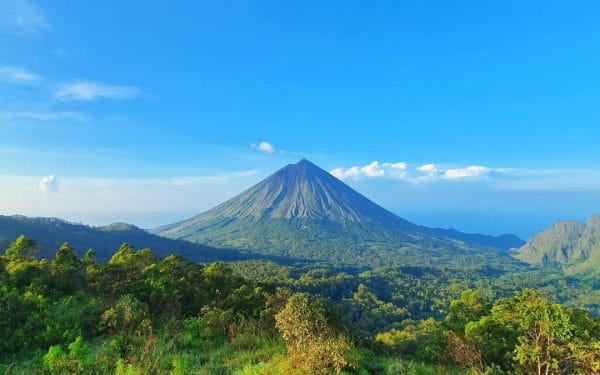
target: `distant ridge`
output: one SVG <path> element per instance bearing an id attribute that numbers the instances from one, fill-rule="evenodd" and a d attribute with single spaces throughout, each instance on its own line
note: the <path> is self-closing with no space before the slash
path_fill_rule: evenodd
<path id="1" fill-rule="evenodd" d="M 114 223 L 106 226 L 94 227 L 65 221 L 60 219 L 39 217 L 33 218 L 19 215 L 5 216 L 0 216 L 0 251 L 4 250 L 16 237 L 22 234 L 35 240 L 39 246 L 39 256 L 43 258 L 52 258 L 62 243 L 69 242 L 81 257 L 90 247 L 96 251 L 96 258 L 100 261 L 107 261 L 122 243 L 128 243 L 139 249 L 148 247 L 158 256 L 165 256 L 177 253 L 191 260 L 202 262 L 221 260 L 248 259 L 249 257 L 236 251 L 216 249 L 203 245 L 169 239 L 153 235 L 133 225 L 122 223 Z"/>
<path id="2" fill-rule="evenodd" d="M 521 247 L 511 250 L 514 257 L 533 265 L 559 267 L 571 274 L 590 274 L 600 276 L 600 216 L 595 215 L 590 217 L 585 224 L 578 221 L 557 221 L 553 225 L 537 234 Z"/>
<path id="3" fill-rule="evenodd" d="M 386 262 L 392 259 L 411 262 L 417 258 L 423 261 L 430 254 L 448 261 L 457 254 L 468 253 L 475 248 L 492 248 L 505 251 L 524 242 L 512 234 L 498 237 L 462 233 L 454 230 L 426 228 L 403 219 L 371 201 L 338 179 L 304 158 L 297 163 L 288 165 L 242 193 L 208 211 L 177 223 L 156 228 L 152 232 L 166 237 L 207 244 L 219 247 L 230 247 L 270 254 L 299 256 L 314 259 L 333 259 L 357 262 L 361 259 L 371 261 L 375 258 L 380 262 Z"/>

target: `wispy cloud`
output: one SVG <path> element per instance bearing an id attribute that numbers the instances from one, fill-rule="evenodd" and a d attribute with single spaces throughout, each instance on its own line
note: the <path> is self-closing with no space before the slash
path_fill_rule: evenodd
<path id="1" fill-rule="evenodd" d="M 373 162 L 360 168 L 360 172 L 366 176 L 371 177 L 380 177 L 384 176 L 385 172 L 382 168 L 382 166 L 377 161 L 373 161 Z"/>
<path id="2" fill-rule="evenodd" d="M 431 164 L 426 164 L 416 167 L 416 170 L 424 174 L 429 176 L 433 176 L 437 174 L 439 170 L 439 169 L 438 165 L 430 163 Z"/>
<path id="3" fill-rule="evenodd" d="M 266 141 L 262 141 L 258 144 L 251 144 L 252 147 L 257 149 L 258 150 L 267 154 L 272 154 L 276 152 L 276 150 L 274 146 L 270 143 Z"/>
<path id="4" fill-rule="evenodd" d="M 338 178 L 343 179 L 382 178 L 398 179 L 416 182 L 426 180 L 449 179 L 447 180 L 459 179 L 478 178 L 486 175 L 494 169 L 481 166 L 469 166 L 462 168 L 446 168 L 439 164 L 425 164 L 418 166 L 411 166 L 407 163 L 403 162 L 382 162 L 374 161 L 363 166 L 352 166 L 348 168 L 335 168 L 329 172 Z"/>
<path id="5" fill-rule="evenodd" d="M 377 161 L 374 161 L 363 166 L 352 166 L 348 168 L 342 168 L 338 167 L 329 172 L 336 177 L 342 179 L 352 179 L 354 180 L 364 178 L 394 178 L 403 179 L 407 177 L 408 164 L 404 162 L 387 162 L 381 163 Z"/>
<path id="6" fill-rule="evenodd" d="M 460 167 L 431 163 L 419 165 L 412 165 L 405 163 L 383 163 L 375 161 L 363 166 L 351 166 L 347 168 L 338 167 L 329 172 L 339 179 L 350 181 L 357 181 L 373 179 L 381 179 L 398 180 L 417 185 L 427 183 L 461 181 L 482 182 L 490 185 L 496 190 L 534 190 L 557 191 L 600 191 L 600 170 L 580 169 L 538 169 L 516 168 L 498 168 L 475 165 Z"/>
<path id="7" fill-rule="evenodd" d="M 381 177 L 398 178 L 402 178 L 406 177 L 406 170 L 408 166 L 405 162 L 389 163 L 381 163 L 377 161 L 374 161 L 363 166 L 354 166 L 347 168 L 335 168 L 330 173 L 338 178 L 343 179 L 377 178 Z"/>
<path id="8" fill-rule="evenodd" d="M 4 0 L 0 2 L 0 30 L 3 32 L 25 34 L 35 34 L 46 29 L 50 29 L 50 25 L 40 10 L 28 0 Z"/>
<path id="9" fill-rule="evenodd" d="M 38 75 L 28 71 L 22 67 L 12 66 L 2 66 L 0 69 L 0 80 L 5 82 L 18 83 L 30 84 L 35 82 L 41 80 L 42 77 Z"/>
<path id="10" fill-rule="evenodd" d="M 461 168 L 447 169 L 442 176 L 446 179 L 456 179 L 473 178 L 482 176 L 488 173 L 491 169 L 481 166 L 467 166 L 469 167 Z"/>
<path id="11" fill-rule="evenodd" d="M 5 111 L 0 113 L 0 119 L 10 120 L 23 119 L 28 119 L 42 121 L 55 121 L 66 120 L 83 121 L 87 121 L 87 117 L 84 113 L 75 111 L 58 111 L 54 112 L 50 111 L 41 112 L 29 111 Z"/>
<path id="12" fill-rule="evenodd" d="M 62 101 L 90 101 L 103 98 L 108 99 L 132 99 L 142 95 L 142 91 L 138 88 L 134 86 L 118 85 L 113 85 L 99 82 L 89 81 L 77 81 L 60 85 L 54 94 L 55 98 Z"/>

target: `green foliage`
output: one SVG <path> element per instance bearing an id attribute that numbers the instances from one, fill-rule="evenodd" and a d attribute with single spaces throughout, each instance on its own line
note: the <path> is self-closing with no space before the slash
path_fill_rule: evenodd
<path id="1" fill-rule="evenodd" d="M 446 321 L 450 320 L 453 324 L 447 324 L 446 338 L 449 352 L 453 360 L 459 365 L 466 368 L 473 368 L 480 372 L 489 369 L 503 370 L 526 374 L 593 373 L 600 368 L 600 353 L 596 348 L 600 339 L 596 329 L 596 324 L 587 313 L 577 310 L 571 311 L 560 305 L 551 303 L 533 290 L 526 289 L 512 297 L 497 300 L 491 308 L 485 309 L 476 300 L 471 293 L 452 303 L 451 311 L 458 310 L 462 319 L 453 319 L 449 313 Z"/>
<path id="2" fill-rule="evenodd" d="M 288 347 L 288 353 L 292 366 L 302 369 L 310 373 L 326 373 L 330 367 L 338 374 L 346 364 L 345 354 L 350 347 L 344 336 L 336 332 L 328 320 L 325 308 L 321 301 L 311 301 L 307 294 L 294 294 L 288 300 L 285 306 L 276 316 L 276 325 Z"/>
<path id="3" fill-rule="evenodd" d="M 396 306 L 392 303 L 382 301 L 363 284 L 359 284 L 357 290 L 350 299 L 344 299 L 339 308 L 344 312 L 342 315 L 342 322 L 353 327 L 353 331 L 356 335 L 364 337 L 385 327 L 390 327 L 397 326 L 404 318 L 408 317 L 408 312 L 406 308 L 401 308 Z"/>
<path id="4" fill-rule="evenodd" d="M 49 259 L 53 257 L 56 251 L 63 243 L 67 242 L 74 248 L 83 252 L 90 247 L 94 249 L 97 261 L 106 262 L 118 247 L 125 242 L 133 243 L 140 248 L 152 248 L 155 253 L 161 256 L 167 256 L 174 253 L 182 254 L 187 258 L 195 261 L 208 262 L 219 260 L 237 260 L 254 258 L 233 250 L 227 250 L 211 248 L 200 244 L 195 244 L 184 241 L 178 241 L 153 235 L 144 230 L 128 224 L 118 223 L 101 227 L 96 227 L 68 222 L 54 218 L 31 218 L 17 215 L 11 216 L 0 215 L 0 247 L 6 248 L 10 243 L 7 239 L 13 239 L 24 233 L 26 237 L 36 239 L 38 248 L 34 255 Z M 82 252 L 77 256 L 84 256 Z"/>
<path id="5" fill-rule="evenodd" d="M 43 345 L 58 343 L 64 344 L 73 341 L 79 336 L 94 335 L 97 330 L 98 312 L 96 304 L 96 300 L 82 292 L 78 292 L 77 294 L 64 296 L 47 305 L 43 311 L 42 318 L 46 328 L 41 334 L 37 335 Z"/>
<path id="6" fill-rule="evenodd" d="M 590 335 L 586 327 L 589 320 L 578 311 L 573 314 L 578 316 L 572 320 L 572 313 L 560 305 L 550 303 L 533 290 L 524 290 L 512 298 L 498 301 L 492 309 L 492 316 L 506 326 L 515 331 L 518 336 L 514 352 L 515 368 L 524 373 L 563 373 L 567 371 L 574 371 L 580 373 L 588 371 L 596 371 L 599 366 L 600 353 L 594 348 L 600 341 L 600 337 L 594 334 Z"/>
<path id="7" fill-rule="evenodd" d="M 425 348 L 425 342 L 432 339 L 439 329 L 439 323 L 432 318 L 428 318 L 417 322 L 409 320 L 404 321 L 400 328 L 385 332 L 379 333 L 374 338 L 376 343 L 382 344 L 385 349 L 394 353 L 414 356 L 417 354 L 417 350 Z"/>
<path id="8" fill-rule="evenodd" d="M 91 367 L 94 359 L 90 355 L 89 349 L 80 336 L 68 345 L 68 354 L 64 351 L 61 345 L 57 345 L 51 346 L 43 357 L 42 368 L 47 374 L 81 374 Z"/>
<path id="9" fill-rule="evenodd" d="M 523 246 L 515 250 L 514 255 L 517 258 L 534 265 L 540 265 L 549 269 L 563 270 L 570 275 L 579 275 L 585 277 L 596 278 L 600 277 L 600 216 L 594 215 L 589 218 L 586 224 L 576 221 L 559 221 L 535 236 Z"/>
<path id="10" fill-rule="evenodd" d="M 28 238 L 21 234 L 5 251 L 5 255 L 8 260 L 17 262 L 20 261 L 30 261 L 34 260 L 37 253 L 37 243 L 33 240 Z"/>
<path id="11" fill-rule="evenodd" d="M 444 323 L 447 328 L 456 332 L 460 332 L 467 323 L 471 321 L 477 320 L 488 312 L 489 308 L 489 303 L 482 297 L 478 291 L 472 290 L 467 290 L 462 292 L 460 298 L 451 302 L 448 313 L 445 318 Z"/>
<path id="12" fill-rule="evenodd" d="M 325 264 L 285 266 L 260 262 L 193 264 L 174 254 L 161 260 L 148 249 L 136 251 L 128 244 L 121 246 L 108 263 L 96 263 L 91 253 L 80 261 L 72 247 L 65 243 L 51 260 L 37 260 L 29 256 L 0 256 L 0 372 L 11 374 L 31 373 L 210 374 L 265 374 L 326 373 L 437 374 L 462 372 L 488 374 L 536 372 L 586 374 L 599 373 L 600 321 L 582 309 L 569 308 L 555 301 L 589 301 L 585 306 L 593 306 L 593 293 L 599 285 L 592 280 L 566 279 L 539 272 L 499 276 L 491 269 L 396 267 L 373 269 L 333 268 Z M 528 289 L 510 296 L 516 285 L 536 284 L 540 293 Z M 579 287 L 590 295 L 572 294 Z"/>
<path id="13" fill-rule="evenodd" d="M 71 270 L 77 268 L 79 265 L 79 261 L 76 254 L 74 249 L 67 243 L 64 243 L 57 252 L 55 256 L 54 263 L 57 268 L 63 268 L 61 269 Z"/>
<path id="14" fill-rule="evenodd" d="M 142 336 L 147 333 L 151 332 L 152 328 L 150 319 L 148 306 L 138 300 L 133 296 L 128 294 L 120 298 L 116 303 L 114 307 L 108 309 L 102 314 L 100 322 L 102 326 L 109 334 L 127 337 L 136 336 Z"/>

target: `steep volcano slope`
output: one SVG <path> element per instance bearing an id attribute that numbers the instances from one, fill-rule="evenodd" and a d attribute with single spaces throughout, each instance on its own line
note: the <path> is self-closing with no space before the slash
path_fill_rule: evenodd
<path id="1" fill-rule="evenodd" d="M 423 264 L 431 261 L 475 263 L 503 261 L 509 257 L 482 247 L 505 250 L 523 243 L 514 236 L 496 237 L 461 233 L 451 230 L 426 228 L 406 221 L 369 200 L 327 172 L 306 160 L 294 164 L 288 165 L 239 195 L 208 211 L 181 222 L 157 228 L 151 232 L 170 238 L 180 239 L 222 247 L 231 247 L 262 253 L 338 261 L 345 263 L 362 264 Z"/>

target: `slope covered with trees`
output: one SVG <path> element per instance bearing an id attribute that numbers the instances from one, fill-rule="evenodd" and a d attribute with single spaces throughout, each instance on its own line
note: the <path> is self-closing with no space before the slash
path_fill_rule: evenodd
<path id="1" fill-rule="evenodd" d="M 21 235 L 8 246 L 0 262 L 0 371 L 7 373 L 85 374 L 265 374 L 348 373 L 417 374 L 458 373 L 500 374 L 505 373 L 592 374 L 600 372 L 600 322 L 581 309 L 571 309 L 549 301 L 533 290 L 527 289 L 504 298 L 486 297 L 480 292 L 455 285 L 457 297 L 433 315 L 415 313 L 414 306 L 429 289 L 426 285 L 397 288 L 407 293 L 395 303 L 387 302 L 378 285 L 382 283 L 381 271 L 359 275 L 365 283 L 356 284 L 355 276 L 332 269 L 297 269 L 259 262 L 196 264 L 174 255 L 158 259 L 149 248 L 136 251 L 125 243 L 104 263 L 95 262 L 93 251 L 88 251 L 81 259 L 69 244 L 62 244 L 52 259 L 37 259 L 37 242 Z M 412 280 L 428 280 L 424 274 Z"/>
<path id="2" fill-rule="evenodd" d="M 513 250 L 514 257 L 531 264 L 562 269 L 568 274 L 584 274 L 595 277 L 600 277 L 600 216 L 590 216 L 586 224 L 576 221 L 556 222 L 550 227 L 540 232 L 521 247 Z"/>
<path id="3" fill-rule="evenodd" d="M 307 160 L 303 160 L 295 164 L 288 165 L 239 195 L 208 211 L 181 222 L 157 228 L 151 231 L 162 236 L 220 247 L 241 249 L 249 252 L 325 261 L 357 266 L 390 264 L 417 265 L 442 264 L 454 261 L 475 264 L 491 263 L 505 267 L 510 267 L 517 263 L 503 251 L 520 245 L 524 242 L 514 235 L 495 236 L 461 233 L 454 230 L 427 228 L 410 222 L 399 217 L 366 198 L 332 175 Z"/>
<path id="4" fill-rule="evenodd" d="M 208 246 L 173 240 L 153 235 L 133 225 L 122 223 L 115 223 L 110 225 L 97 227 L 73 223 L 54 218 L 33 218 L 22 216 L 0 216 L 0 248 L 6 248 L 14 238 L 22 234 L 32 238 L 38 239 L 38 252 L 41 257 L 51 258 L 58 247 L 65 242 L 69 242 L 77 251 L 81 257 L 87 249 L 93 248 L 99 261 L 107 261 L 117 247 L 126 242 L 134 243 L 141 248 L 150 247 L 157 255 L 164 256 L 176 253 L 181 254 L 189 259 L 203 262 L 219 260 L 247 259 L 251 257 L 233 250 L 217 249 Z"/>

